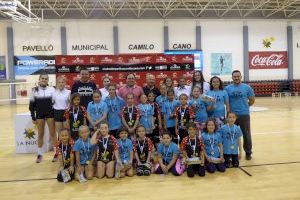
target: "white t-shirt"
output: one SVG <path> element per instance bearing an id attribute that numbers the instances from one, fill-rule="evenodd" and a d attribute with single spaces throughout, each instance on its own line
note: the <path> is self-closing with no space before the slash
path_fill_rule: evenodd
<path id="1" fill-rule="evenodd" d="M 105 87 L 98 90 L 101 92 L 102 96 L 102 98 L 100 99 L 105 100 L 108 95 L 109 97 L 109 92 L 108 91 Z"/>
<path id="2" fill-rule="evenodd" d="M 191 92 L 191 86 L 185 85 L 187 86 L 182 87 L 184 88 L 178 87 L 176 87 L 174 88 L 175 96 L 178 100 L 179 98 L 179 96 L 184 93 L 185 94 L 188 96 L 189 99 Z"/>
<path id="3" fill-rule="evenodd" d="M 203 94 L 207 94 L 208 91 L 210 91 L 210 84 L 206 82 L 203 82 Z M 199 83 L 195 83 L 197 84 L 193 85 L 201 88 L 201 84 Z"/>
<path id="4" fill-rule="evenodd" d="M 53 95 L 53 104 L 54 102 L 53 108 L 56 110 L 66 110 L 68 108 L 69 104 L 71 91 L 67 89 L 63 89 L 63 90 L 56 89 Z"/>

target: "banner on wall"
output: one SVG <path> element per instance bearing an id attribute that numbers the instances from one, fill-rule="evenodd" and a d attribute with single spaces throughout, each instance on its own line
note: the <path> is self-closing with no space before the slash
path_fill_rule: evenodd
<path id="1" fill-rule="evenodd" d="M 212 53 L 211 56 L 211 75 L 230 75 L 232 71 L 232 54 L 230 53 Z"/>
<path id="2" fill-rule="evenodd" d="M 136 74 L 137 84 L 141 86 L 145 85 L 145 78 L 147 74 L 151 74 L 155 75 L 158 86 L 166 77 L 170 77 L 176 81 L 180 76 L 185 75 L 190 82 L 194 68 L 194 55 L 176 55 L 152 54 L 127 54 L 129 55 L 107 56 L 103 55 L 99 56 L 56 56 L 56 70 L 57 76 L 65 76 L 67 80 L 67 86 L 71 86 L 74 82 L 79 79 L 79 73 L 81 69 L 85 69 L 90 70 L 91 78 L 97 85 L 102 86 L 102 79 L 107 76 L 111 78 L 112 82 L 118 84 L 119 87 L 126 83 L 126 75 L 131 72 Z"/>
<path id="3" fill-rule="evenodd" d="M 288 68 L 288 56 L 287 51 L 273 51 L 268 52 L 262 51 L 264 52 L 249 52 L 249 69 L 281 69 Z"/>
<path id="4" fill-rule="evenodd" d="M 6 62 L 5 56 L 0 56 L 0 80 L 5 80 L 6 78 L 6 66 L 5 62 Z"/>
<path id="5" fill-rule="evenodd" d="M 44 73 L 51 74 L 55 74 L 55 56 L 15 56 L 14 59 L 14 63 L 15 75 L 34 75 Z"/>

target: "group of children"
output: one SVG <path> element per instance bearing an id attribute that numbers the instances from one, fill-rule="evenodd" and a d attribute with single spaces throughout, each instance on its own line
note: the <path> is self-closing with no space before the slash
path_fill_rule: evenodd
<path id="1" fill-rule="evenodd" d="M 227 119 L 214 117 L 214 111 L 223 112 L 225 117 L 225 108 L 217 108 L 216 100 L 201 94 L 200 87 L 193 87 L 191 98 L 182 93 L 177 100 L 173 90 L 168 90 L 165 84 L 160 86 L 161 95 L 157 97 L 151 92 L 140 96 L 140 104 L 135 105 L 133 94 L 128 94 L 126 101 L 116 95 L 116 85 L 110 84 L 108 88 L 109 96 L 102 100 L 100 91 L 95 91 L 93 95 L 93 101 L 89 103 L 86 109 L 80 105 L 80 96 L 76 94 L 71 95 L 71 105 L 64 115 L 67 120 L 67 128 L 60 131 L 59 140 L 57 151 L 60 162 L 60 166 L 57 180 L 67 182 L 75 178 L 84 183 L 95 176 L 99 178 L 106 178 L 131 176 L 135 174 L 139 176 L 148 176 L 152 173 L 163 174 L 170 172 L 174 175 L 179 176 L 186 170 L 189 177 L 193 177 L 197 172 L 199 176 L 205 176 L 205 171 L 212 173 L 216 171 L 224 172 L 229 167 L 238 167 L 242 152 L 241 139 L 242 133 L 240 128 L 235 125 L 236 115 L 230 112 L 227 113 Z"/>

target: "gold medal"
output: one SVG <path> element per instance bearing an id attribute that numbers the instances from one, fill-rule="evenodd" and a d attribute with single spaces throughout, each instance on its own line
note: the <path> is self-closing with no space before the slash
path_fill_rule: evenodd
<path id="1" fill-rule="evenodd" d="M 74 128 L 78 128 L 79 126 L 80 121 L 74 121 L 73 126 Z"/>
<path id="2" fill-rule="evenodd" d="M 133 120 L 132 120 L 128 122 L 129 127 L 130 126 L 133 126 Z"/>
<path id="3" fill-rule="evenodd" d="M 106 152 L 102 153 L 102 160 L 105 161 L 107 160 L 107 155 L 108 157 L 109 153 L 107 150 Z"/>
<path id="4" fill-rule="evenodd" d="M 140 154 L 141 161 L 145 161 L 146 160 L 146 156 L 145 153 L 141 153 L 143 154 Z"/>

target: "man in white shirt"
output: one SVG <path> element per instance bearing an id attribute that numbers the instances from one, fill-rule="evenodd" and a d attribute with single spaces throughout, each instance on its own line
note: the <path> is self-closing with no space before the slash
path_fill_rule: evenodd
<path id="1" fill-rule="evenodd" d="M 190 98 L 191 90 L 191 86 L 188 86 L 186 83 L 186 78 L 183 76 L 182 76 L 179 78 L 178 87 L 175 87 L 174 90 L 176 98 L 179 99 L 179 96 L 184 93 L 185 94 L 189 97 L 187 98 Z"/>

